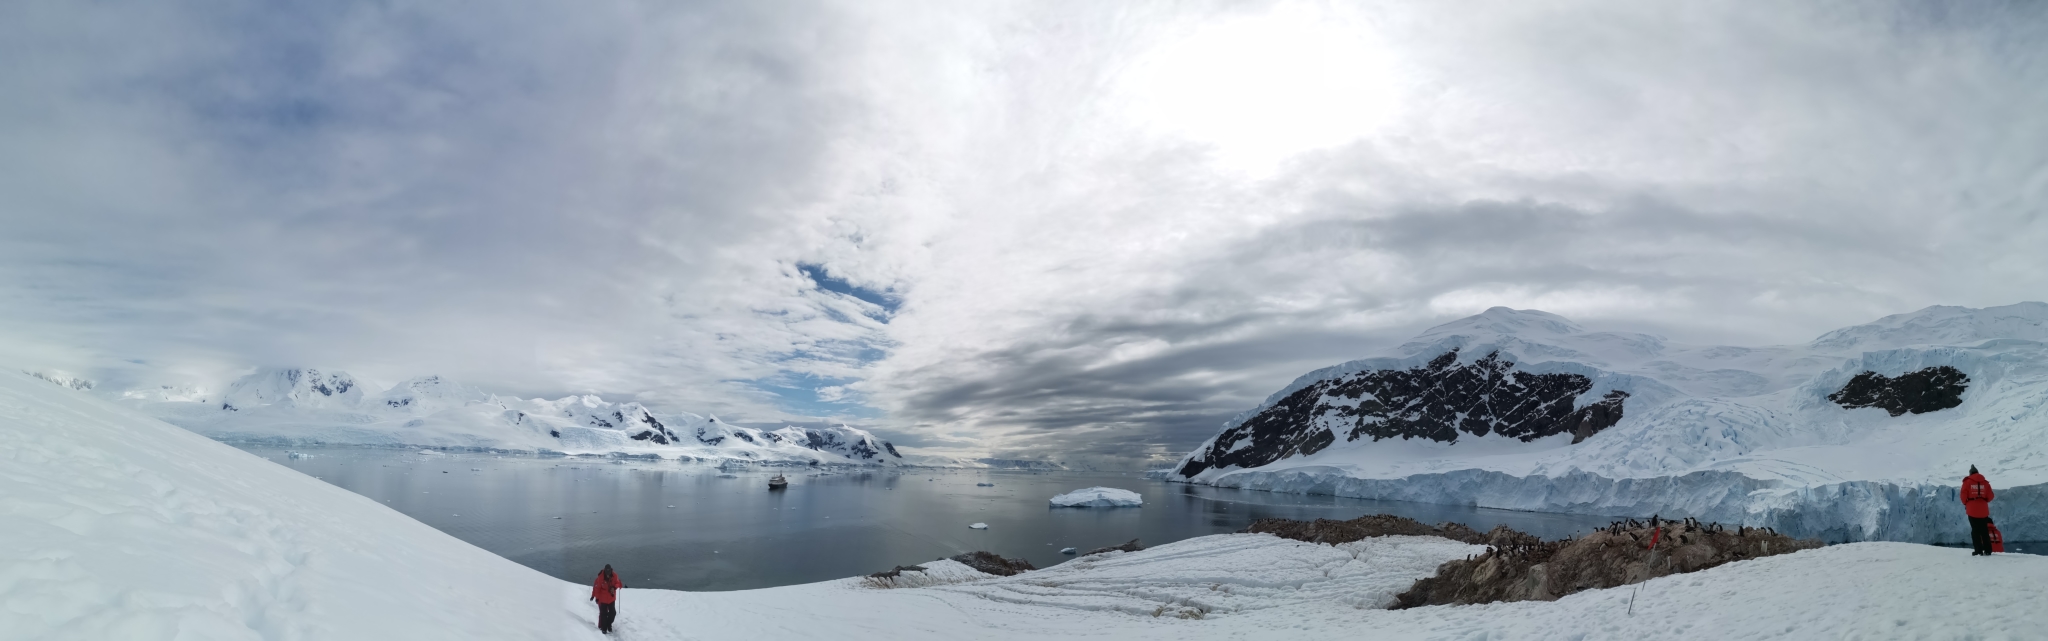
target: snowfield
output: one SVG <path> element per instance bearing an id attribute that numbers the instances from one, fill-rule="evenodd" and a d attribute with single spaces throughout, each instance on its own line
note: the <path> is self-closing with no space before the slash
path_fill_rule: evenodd
<path id="1" fill-rule="evenodd" d="M 392 639 L 448 637 L 525 639 L 564 638 L 577 631 L 561 612 L 533 607 L 559 598 L 561 582 L 453 538 L 365 498 L 127 409 L 9 371 L 0 375 L 0 580 L 0 637 L 11 639 Z"/>
<path id="2" fill-rule="evenodd" d="M 1049 502 L 1052 507 L 1140 507 L 1144 504 L 1142 495 L 1128 490 L 1106 487 L 1090 487 L 1067 492 L 1051 498 Z"/>
<path id="3" fill-rule="evenodd" d="M 1732 638 L 2031 638 L 2047 627 L 2048 558 L 2023 555 L 1971 558 L 1965 550 L 1896 543 L 1850 543 L 1644 582 L 1631 614 L 1625 613 L 1633 589 L 1592 590 L 1556 601 L 1380 611 L 1391 598 L 1444 561 L 1475 553 L 1479 547 L 1433 537 L 1386 537 L 1327 547 L 1258 534 L 1206 536 L 1144 550 L 1085 556 L 1055 567 L 1008 577 L 985 576 L 950 561 L 933 562 L 886 589 L 855 578 L 771 589 L 710 593 L 633 589 L 621 591 L 617 638 L 648 640 L 763 639 L 1276 639 L 1331 638 L 1445 639 Z M 556 580 L 450 537 L 358 495 L 78 391 L 9 371 L 0 376 L 0 553 L 0 639 L 598 639 L 587 587 Z"/>
<path id="4" fill-rule="evenodd" d="M 1309 373 L 1224 425 L 1225 431 L 1153 478 L 1237 488 L 1538 511 L 1642 517 L 1658 514 L 1774 528 L 1787 534 L 1837 541 L 1967 542 L 1967 526 L 1954 493 L 1970 465 L 1980 466 L 2000 492 L 1993 516 L 2015 541 L 2048 537 L 2048 304 L 2032 302 L 1993 308 L 1933 307 L 1827 333 L 1805 345 L 1755 347 L 1686 345 L 1648 334 L 1590 331 L 1551 313 L 1500 308 L 1437 327 L 1385 353 Z M 1612 402 L 1622 411 L 1532 432 L 1542 420 L 1496 422 L 1476 435 L 1467 428 L 1495 420 L 1499 394 L 1525 383 L 1529 403 L 1564 403 L 1563 411 Z M 1967 378 L 1966 390 L 1947 403 L 1905 384 L 1876 395 L 1899 405 L 1846 407 L 1832 399 L 1856 381 L 1903 379 L 1951 370 Z M 1513 365 L 1504 386 L 1473 379 L 1494 354 Z M 1405 388 L 1390 374 L 1409 373 L 1422 387 Z M 1297 394 L 1316 386 L 1331 391 L 1305 401 Z"/>

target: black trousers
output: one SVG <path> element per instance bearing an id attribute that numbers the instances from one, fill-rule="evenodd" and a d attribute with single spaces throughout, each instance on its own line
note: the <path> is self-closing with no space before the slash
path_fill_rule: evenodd
<path id="1" fill-rule="evenodd" d="M 598 629 L 603 632 L 609 633 L 617 614 L 615 603 L 600 603 L 599 608 Z"/>
<path id="2" fill-rule="evenodd" d="M 1985 517 L 1970 517 L 1971 535 L 1974 553 L 1990 555 L 1992 551 L 1988 526 L 1992 523 L 1992 519 Z"/>

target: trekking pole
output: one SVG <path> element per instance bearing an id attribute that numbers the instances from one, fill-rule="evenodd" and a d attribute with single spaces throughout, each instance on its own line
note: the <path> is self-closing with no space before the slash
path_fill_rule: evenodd
<path id="1" fill-rule="evenodd" d="M 1640 584 L 1638 584 L 1632 592 L 1631 598 L 1629 602 L 1627 614 L 1632 617 L 1632 608 L 1636 595 L 1640 590 Z"/>

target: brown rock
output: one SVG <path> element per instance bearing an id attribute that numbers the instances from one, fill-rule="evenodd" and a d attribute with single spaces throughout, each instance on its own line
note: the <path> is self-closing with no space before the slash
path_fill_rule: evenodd
<path id="1" fill-rule="evenodd" d="M 1022 572 L 1036 570 L 1035 566 L 1025 559 L 1010 559 L 985 551 L 977 551 L 953 556 L 951 560 L 962 563 L 982 572 L 1002 576 L 1011 576 Z"/>

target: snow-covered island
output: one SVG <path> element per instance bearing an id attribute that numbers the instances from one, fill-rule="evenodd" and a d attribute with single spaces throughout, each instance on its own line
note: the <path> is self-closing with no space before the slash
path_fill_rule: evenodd
<path id="1" fill-rule="evenodd" d="M 1055 507 L 1140 507 L 1144 504 L 1141 494 L 1128 490 L 1099 486 L 1075 490 L 1058 495 L 1050 499 L 1050 506 Z"/>
<path id="2" fill-rule="evenodd" d="M 1220 433 L 1153 478 L 1234 488 L 1526 510 L 1645 518 L 1657 514 L 1769 527 L 1796 536 L 1838 541 L 1968 542 L 1968 530 L 1955 496 L 1961 477 L 1978 464 L 1998 488 L 1998 524 L 2008 532 L 2048 532 L 2048 370 L 2048 303 L 2032 302 L 1992 308 L 1933 307 L 1829 332 L 1806 344 L 1756 347 L 1688 345 L 1649 334 L 1590 330 L 1552 313 L 1501 308 L 1439 326 L 1383 353 L 1308 373 L 1222 426 Z"/>
<path id="3" fill-rule="evenodd" d="M 551 400 L 494 394 L 439 376 L 415 377 L 378 392 L 346 372 L 308 368 L 259 368 L 214 391 L 192 385 L 151 385 L 136 389 L 113 389 L 63 372 L 23 370 L 26 374 L 127 405 L 164 421 L 225 442 L 295 447 L 339 445 L 513 451 L 540 454 L 593 455 L 785 465 L 893 466 L 1064 471 L 1065 465 L 1045 460 L 957 457 L 903 450 L 868 431 L 848 425 L 788 425 L 768 429 L 731 424 L 713 415 L 659 411 L 636 402 L 612 402 L 595 395 L 576 395 Z"/>
<path id="4" fill-rule="evenodd" d="M 2017 638 L 2048 627 L 2048 609 L 2035 607 L 2048 576 L 2048 558 L 2014 554 L 1973 560 L 1965 550 L 1899 543 L 1857 543 L 1745 561 L 1623 588 L 1587 590 L 1555 600 L 1385 610 L 1395 596 L 1446 562 L 1480 553 L 1481 547 L 1433 536 L 1386 536 L 1328 546 L 1253 533 L 1200 537 L 1139 551 L 1090 554 L 1052 568 L 1005 577 L 981 573 L 954 561 L 928 562 L 885 590 L 859 578 L 759 590 L 696 593 L 628 588 L 620 593 L 619 636 L 641 640 L 816 638 L 862 640 L 983 639 L 1296 639 L 1373 632 L 1376 638 L 1655 638 L 1676 629 L 1709 630 L 1720 638 L 1934 638 L 1967 632 L 1988 638 Z M 432 529 L 376 502 L 85 393 L 9 371 L 0 378 L 0 569 L 0 629 L 10 638 L 598 639 L 588 586 L 556 580 Z"/>

